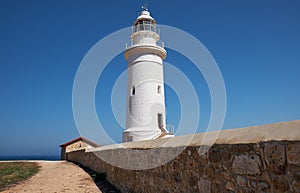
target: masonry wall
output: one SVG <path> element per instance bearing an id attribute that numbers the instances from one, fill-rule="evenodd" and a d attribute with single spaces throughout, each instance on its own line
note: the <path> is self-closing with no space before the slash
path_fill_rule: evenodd
<path id="1" fill-rule="evenodd" d="M 106 151 L 114 152 L 111 155 L 119 155 L 119 159 L 123 159 L 131 156 L 129 151 L 124 150 L 126 149 L 112 147 L 104 149 L 96 149 L 89 151 L 81 150 L 68 153 L 68 160 L 80 163 L 100 173 L 106 173 L 109 181 L 123 192 L 164 192 L 190 192 L 212 193 L 238 192 L 242 193 L 255 192 L 300 192 L 300 139 L 299 135 L 300 127 L 300 122 L 296 122 L 292 128 L 286 125 L 282 127 L 275 126 L 266 132 L 270 135 L 262 139 L 260 135 L 261 130 L 257 130 L 256 138 L 249 138 L 250 133 L 244 139 L 245 143 L 241 143 L 242 139 L 241 131 L 237 130 L 225 133 L 221 133 L 219 139 L 206 153 L 199 153 L 209 146 L 195 144 L 196 139 L 193 139 L 192 143 L 173 160 L 161 166 L 152 169 L 142 170 L 132 170 L 119 168 L 108 164 L 99 158 L 97 154 Z M 158 155 L 167 155 L 167 152 L 173 152 L 183 147 L 174 145 L 173 147 L 154 147 Z M 289 127 L 286 136 L 275 136 L 271 132 L 282 132 L 281 129 L 287 129 L 284 127 Z M 228 134 L 232 135 L 235 133 L 239 139 L 231 142 L 223 138 Z M 135 143 L 135 148 L 141 145 L 140 150 L 145 150 L 149 149 L 145 143 Z M 255 132 L 257 128 L 248 130 Z M 179 137 L 179 141 L 185 139 Z"/>

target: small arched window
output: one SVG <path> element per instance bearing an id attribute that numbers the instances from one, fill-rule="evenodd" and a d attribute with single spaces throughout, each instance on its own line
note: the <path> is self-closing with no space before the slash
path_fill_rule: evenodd
<path id="1" fill-rule="evenodd" d="M 135 87 L 133 86 L 131 90 L 131 96 L 135 95 Z"/>
<path id="2" fill-rule="evenodd" d="M 157 92 L 160 96 L 162 93 L 162 89 L 160 85 L 159 84 L 157 88 Z"/>

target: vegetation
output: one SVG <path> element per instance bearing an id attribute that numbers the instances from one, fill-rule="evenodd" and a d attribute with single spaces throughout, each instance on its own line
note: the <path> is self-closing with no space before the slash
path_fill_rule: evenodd
<path id="1" fill-rule="evenodd" d="M 13 184 L 17 184 L 19 182 L 29 178 L 38 172 L 39 168 L 38 164 L 34 162 L 0 162 L 0 191 L 7 187 L 8 186 Z"/>

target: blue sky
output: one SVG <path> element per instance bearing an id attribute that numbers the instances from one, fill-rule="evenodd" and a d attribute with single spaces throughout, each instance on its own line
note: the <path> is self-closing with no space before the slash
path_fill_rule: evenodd
<path id="1" fill-rule="evenodd" d="M 59 154 L 58 145 L 79 136 L 74 120 L 72 110 L 72 90 L 74 78 L 81 61 L 92 46 L 106 36 L 115 31 L 131 25 L 140 9 L 141 1 L 133 0 L 46 1 L 27 1 L 1 0 L 0 5 L 0 89 L 0 155 L 29 154 Z M 170 25 L 186 31 L 202 42 L 214 57 L 223 75 L 227 93 L 227 111 L 223 129 L 242 127 L 300 119 L 300 91 L 299 87 L 300 77 L 300 25 L 300 1 L 261 1 L 257 0 L 247 1 L 232 0 L 228 1 L 165 0 L 161 1 L 148 0 L 150 11 L 159 24 Z M 96 105 L 98 114 L 109 135 L 118 143 L 121 139 L 122 129 L 114 119 L 110 105 L 111 90 L 116 78 L 125 70 L 127 63 L 120 54 L 107 67 L 98 82 L 96 94 Z M 210 113 L 210 97 L 208 88 L 203 77 L 185 57 L 174 51 L 168 50 L 167 62 L 173 64 L 186 74 L 196 88 L 201 108 L 201 114 L 198 132 L 204 131 L 208 124 Z M 177 126 L 180 118 L 180 108 L 178 99 L 172 89 L 166 87 L 167 122 Z"/>

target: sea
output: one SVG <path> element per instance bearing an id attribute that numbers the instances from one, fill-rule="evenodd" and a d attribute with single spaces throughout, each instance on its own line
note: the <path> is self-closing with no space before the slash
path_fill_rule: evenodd
<path id="1" fill-rule="evenodd" d="M 6 156 L 0 155 L 0 161 L 5 161 L 22 160 L 39 160 L 52 161 L 56 161 L 60 160 L 60 155 L 10 155 Z"/>

